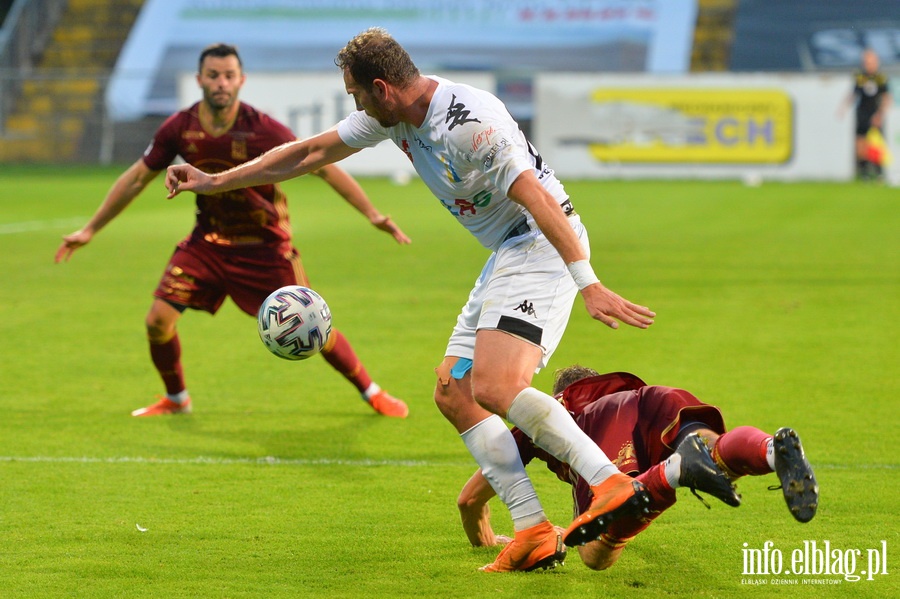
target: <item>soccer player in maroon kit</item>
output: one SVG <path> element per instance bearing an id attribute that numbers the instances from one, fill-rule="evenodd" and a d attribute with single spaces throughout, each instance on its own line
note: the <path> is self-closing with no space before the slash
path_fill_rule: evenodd
<path id="1" fill-rule="evenodd" d="M 287 199 L 278 185 L 265 185 L 212 195 L 196 195 L 197 216 L 194 229 L 177 246 L 154 294 L 155 298 L 146 319 L 151 358 L 164 383 L 166 392 L 157 403 L 131 412 L 134 417 L 191 412 L 192 408 L 182 369 L 180 341 L 175 325 L 186 308 L 191 308 L 215 314 L 229 295 L 241 310 L 255 316 L 263 300 L 277 288 L 293 284 L 310 286 L 298 252 L 292 245 Z M 198 103 L 169 117 L 159 128 L 144 155 L 119 177 L 96 212 L 84 227 L 64 238 L 54 260 L 68 260 L 74 251 L 90 242 L 94 235 L 120 213 L 179 155 L 187 162 L 207 172 L 224 171 L 296 138 L 286 126 L 237 99 L 245 78 L 237 48 L 221 43 L 204 48 L 200 56 L 197 80 L 204 96 Z M 356 387 L 366 402 L 380 415 L 403 418 L 409 413 L 406 404 L 380 388 L 370 377 L 344 335 L 334 328 L 322 352 L 326 361 Z M 401 229 L 374 207 L 356 181 L 339 167 L 330 164 L 315 172 L 374 225 L 403 245 L 411 242 Z"/>
<path id="2" fill-rule="evenodd" d="M 772 436 L 754 427 L 743 426 L 727 431 L 719 408 L 701 402 L 691 393 L 677 388 L 647 385 L 636 376 L 621 372 L 602 375 L 586 367 L 572 366 L 557 372 L 554 393 L 584 431 L 608 454 L 621 472 L 632 476 L 644 484 L 651 498 L 648 514 L 614 519 L 598 539 L 579 547 L 581 558 L 588 567 L 599 570 L 611 567 L 618 559 L 626 544 L 676 501 L 675 488 L 685 487 L 706 492 L 735 507 L 741 502 L 730 482 L 744 475 L 764 475 L 776 471 L 789 510 L 797 521 L 808 522 L 816 513 L 819 488 L 795 431 L 783 427 Z M 458 504 L 465 532 L 473 546 L 492 546 L 506 543 L 510 538 L 493 534 L 487 502 L 495 493 L 479 470 L 467 482 L 460 494 Z M 576 516 L 588 509 L 591 501 L 590 487 L 566 465 L 538 447 L 520 430 L 512 429 L 524 464 L 535 458 L 542 460 L 563 481 L 572 485 Z"/>

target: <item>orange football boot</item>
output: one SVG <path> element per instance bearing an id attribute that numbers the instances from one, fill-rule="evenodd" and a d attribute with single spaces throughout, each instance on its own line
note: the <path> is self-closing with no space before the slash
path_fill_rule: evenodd
<path id="1" fill-rule="evenodd" d="M 650 498 L 642 483 L 618 471 L 599 484 L 591 487 L 593 498 L 589 509 L 575 519 L 563 535 L 564 544 L 568 546 L 583 545 L 600 537 L 612 521 L 625 514 L 637 515 L 646 511 Z"/>
<path id="2" fill-rule="evenodd" d="M 515 533 L 515 538 L 505 546 L 493 563 L 484 566 L 479 570 L 486 572 L 532 571 L 538 569 L 551 569 L 563 564 L 566 556 L 566 548 L 563 544 L 561 535 L 558 531 L 548 520 L 539 524 Z"/>
<path id="3" fill-rule="evenodd" d="M 132 411 L 131 415 L 136 417 L 151 416 L 170 414 L 188 414 L 192 412 L 192 407 L 190 398 L 181 404 L 174 402 L 163 396 L 158 396 L 159 400 L 158 402 L 149 406 Z"/>
<path id="4" fill-rule="evenodd" d="M 404 402 L 391 396 L 383 390 L 381 390 L 368 399 L 368 402 L 377 413 L 385 416 L 399 418 L 406 418 L 408 414 L 408 407 Z"/>

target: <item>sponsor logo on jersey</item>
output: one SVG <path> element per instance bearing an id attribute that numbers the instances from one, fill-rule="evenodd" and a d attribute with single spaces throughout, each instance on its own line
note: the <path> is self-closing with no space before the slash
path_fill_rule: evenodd
<path id="1" fill-rule="evenodd" d="M 486 143 L 491 143 L 491 138 L 495 131 L 492 125 L 487 128 L 472 135 L 472 144 L 471 149 L 473 152 L 479 150 L 477 149 Z"/>
<path id="2" fill-rule="evenodd" d="M 400 147 L 411 163 L 415 163 L 413 157 L 410 151 L 410 146 L 408 140 L 403 137 L 400 141 Z"/>
<path id="3" fill-rule="evenodd" d="M 467 199 L 459 198 L 451 200 L 440 200 L 450 213 L 456 217 L 473 216 L 477 214 L 479 208 L 485 207 L 489 205 L 492 197 L 491 193 L 487 191 L 481 191 L 474 196 L 471 200 Z"/>
<path id="4" fill-rule="evenodd" d="M 495 158 L 502 150 L 510 146 L 510 143 L 507 139 L 503 138 L 493 145 L 483 161 L 483 165 L 485 169 L 491 168 Z"/>
<path id="5" fill-rule="evenodd" d="M 451 182 L 456 183 L 460 182 L 461 179 L 455 170 L 450 161 L 443 156 L 438 155 L 437 157 L 441 162 L 445 166 L 447 179 Z"/>
<path id="6" fill-rule="evenodd" d="M 431 152 L 433 151 L 433 147 L 430 145 L 425 144 L 417 135 L 415 139 L 418 144 L 419 148 L 426 151 Z"/>

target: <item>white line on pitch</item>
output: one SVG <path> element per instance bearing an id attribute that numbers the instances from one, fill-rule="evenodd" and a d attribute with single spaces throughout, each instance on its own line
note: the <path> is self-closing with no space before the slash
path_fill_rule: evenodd
<path id="1" fill-rule="evenodd" d="M 442 463 L 418 460 L 382 460 L 366 459 L 356 460 L 333 458 L 306 459 L 280 458 L 274 456 L 235 458 L 220 458 L 200 456 L 192 458 L 153 458 L 120 456 L 116 457 L 60 456 L 0 456 L 0 462 L 6 462 L 108 464 L 126 463 L 176 465 L 241 465 L 336 466 L 368 467 L 377 466 L 400 467 L 471 467 L 473 463 L 450 462 Z M 900 464 L 863 463 L 859 464 L 817 464 L 813 462 L 813 470 L 900 470 Z"/>
<path id="2" fill-rule="evenodd" d="M 79 463 L 89 464 L 96 463 L 114 464 L 119 463 L 157 464 L 170 465 L 243 465 L 247 464 L 256 465 L 316 466 L 320 465 L 357 466 L 368 467 L 373 466 L 418 467 L 439 465 L 431 462 L 412 460 L 381 460 L 367 459 L 357 460 L 326 458 L 312 459 L 301 459 L 281 458 L 270 456 L 255 458 L 218 458 L 201 456 L 192 458 L 155 458 L 122 456 L 118 457 L 32 456 L 0 456 L 0 462 Z"/>
<path id="3" fill-rule="evenodd" d="M 16 223 L 12 223 L 0 224 L 0 235 L 40 231 L 59 228 L 64 229 L 77 227 L 86 222 L 86 217 L 72 217 L 74 218 L 49 220 L 41 221 L 28 221 Z"/>

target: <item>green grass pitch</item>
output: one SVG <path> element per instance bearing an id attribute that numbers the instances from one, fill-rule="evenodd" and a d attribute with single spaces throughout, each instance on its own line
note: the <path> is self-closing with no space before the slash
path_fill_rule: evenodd
<path id="1" fill-rule="evenodd" d="M 434 376 L 454 320 L 487 255 L 417 181 L 401 188 L 379 179 L 361 181 L 375 203 L 414 239 L 404 248 L 369 225 L 316 178 L 287 182 L 296 240 L 311 279 L 376 381 L 411 405 L 405 422 L 376 417 L 323 359 L 289 363 L 269 355 L 258 340 L 254 321 L 228 302 L 217 316 L 189 312 L 180 324 L 187 381 L 196 407 L 193 416 L 137 419 L 128 415 L 163 389 L 149 360 L 143 321 L 154 288 L 173 246 L 193 225 L 193 197 L 165 200 L 161 179 L 66 265 L 52 263 L 62 235 L 78 228 L 96 209 L 120 168 L 4 167 L 0 172 L 0 565 L 0 597 L 250 598 L 257 597 L 784 597 L 900 597 L 900 544 L 897 508 L 900 335 L 900 207 L 897 189 L 861 184 L 766 184 L 750 188 L 735 182 L 567 182 L 567 188 L 592 235 L 593 265 L 607 286 L 659 313 L 650 330 L 611 330 L 589 319 L 579 298 L 563 344 L 535 384 L 547 389 L 554 368 L 578 361 L 602 371 L 630 370 L 650 383 L 683 387 L 723 409 L 728 427 L 749 423 L 769 431 L 788 424 L 799 431 L 822 488 L 818 516 L 805 526 L 790 519 L 773 476 L 739 482 L 745 504 L 735 510 L 713 500 L 710 511 L 681 489 L 678 503 L 627 548 L 618 564 L 607 572 L 590 572 L 571 551 L 565 567 L 536 574 L 486 575 L 477 571 L 497 550 L 470 548 L 460 526 L 454 498 L 475 467 L 457 435 L 432 404 Z M 886 550 L 884 575 L 746 576 L 746 550 L 761 549 L 768 540 L 787 570 L 796 549 L 829 543 L 834 568 L 865 570 L 870 549 Z M 529 468 L 550 519 L 563 526 L 570 520 L 570 492 L 539 464 Z M 494 528 L 509 534 L 508 512 L 494 500 Z"/>

